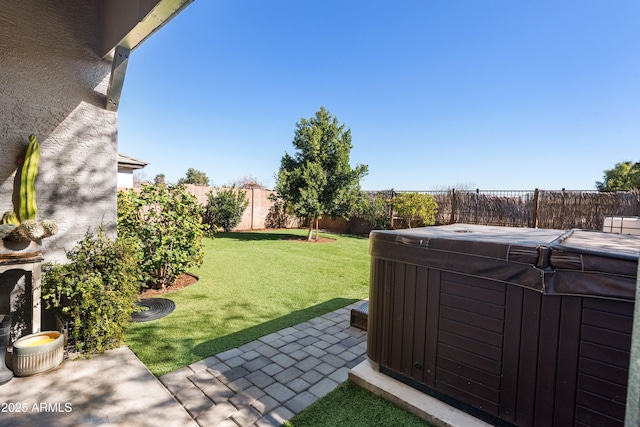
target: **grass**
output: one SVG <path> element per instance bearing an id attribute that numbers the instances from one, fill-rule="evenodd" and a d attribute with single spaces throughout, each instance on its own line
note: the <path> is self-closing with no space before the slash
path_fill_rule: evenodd
<path id="1" fill-rule="evenodd" d="M 284 237 L 307 235 L 305 230 L 236 233 L 218 233 L 214 239 L 204 239 L 205 257 L 203 265 L 193 271 L 200 279 L 197 283 L 178 291 L 162 296 L 176 302 L 176 309 L 171 315 L 152 322 L 133 323 L 127 333 L 127 344 L 152 373 L 159 376 L 220 352 L 237 347 L 270 333 L 305 321 L 368 297 L 369 268 L 368 239 L 354 236 L 323 235 L 337 240 L 330 243 L 310 243 L 288 240 Z"/>
<path id="2" fill-rule="evenodd" d="M 288 427 L 346 426 L 353 427 L 394 427 L 398 426 L 409 427 L 423 427 L 430 426 L 430 424 L 416 416 L 348 381 L 338 386 L 335 390 L 313 404 L 284 424 Z"/>

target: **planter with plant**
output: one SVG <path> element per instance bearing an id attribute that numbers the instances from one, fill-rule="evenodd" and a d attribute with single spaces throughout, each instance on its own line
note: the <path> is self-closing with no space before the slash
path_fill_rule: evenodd
<path id="1" fill-rule="evenodd" d="M 13 198 L 14 211 L 5 211 L 0 220 L 0 257 L 11 258 L 38 254 L 41 250 L 38 243 L 40 239 L 54 235 L 59 231 L 55 222 L 51 220 L 37 221 L 37 214 L 35 180 L 38 172 L 40 157 L 40 146 L 35 135 L 29 135 L 29 141 L 24 156 L 18 159 L 18 169 L 14 184 Z"/>
<path id="2" fill-rule="evenodd" d="M 68 264 L 45 264 L 42 285 L 42 299 L 46 304 L 46 308 L 55 310 L 74 325 L 69 338 L 75 340 L 77 353 L 88 355 L 121 346 L 132 313 L 137 310 L 135 303 L 140 288 L 140 284 L 136 273 L 137 255 L 130 242 L 109 239 L 101 227 L 95 236 L 89 233 L 85 237 L 74 249 L 67 253 Z"/>

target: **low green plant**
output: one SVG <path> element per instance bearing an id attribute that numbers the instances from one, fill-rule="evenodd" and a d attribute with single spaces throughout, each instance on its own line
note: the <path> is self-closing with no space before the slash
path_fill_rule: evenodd
<path id="1" fill-rule="evenodd" d="M 138 194 L 133 190 L 123 191 L 118 194 L 118 235 L 133 242 L 140 254 L 139 274 L 145 287 L 156 289 L 163 289 L 172 285 L 178 276 L 189 268 L 201 265 L 203 257 L 202 239 L 209 229 L 202 221 L 204 209 L 198 202 L 195 196 L 187 192 L 183 185 L 174 186 L 145 184 Z"/>
<path id="2" fill-rule="evenodd" d="M 434 225 L 438 207 L 437 203 L 432 195 L 415 192 L 411 193 L 401 193 L 396 195 L 392 201 L 392 205 L 397 215 L 405 220 L 409 228 L 421 225 Z"/>
<path id="3" fill-rule="evenodd" d="M 235 185 L 230 187 L 217 188 L 215 194 L 211 191 L 207 194 L 208 202 L 202 221 L 212 227 L 220 227 L 226 232 L 230 231 L 238 225 L 244 212 L 248 206 L 248 201 L 245 190 L 236 189 Z"/>
<path id="4" fill-rule="evenodd" d="M 381 195 L 377 195 L 374 197 L 366 197 L 361 208 L 363 218 L 368 222 L 372 229 L 380 230 L 391 229 L 391 219 L 390 202 Z"/>
<path id="5" fill-rule="evenodd" d="M 134 302 L 138 295 L 139 289 L 136 272 L 137 253 L 129 241 L 109 239 L 105 234 L 101 227 L 96 236 L 87 233 L 84 239 L 73 249 L 67 253 L 68 264 L 45 264 L 42 282 L 42 297 L 47 309 L 53 309 L 70 318 L 73 323 L 72 335 L 75 339 L 78 352 L 86 355 L 107 350 L 119 346 L 124 341 L 126 329 L 130 321 L 131 315 L 137 308 Z"/>

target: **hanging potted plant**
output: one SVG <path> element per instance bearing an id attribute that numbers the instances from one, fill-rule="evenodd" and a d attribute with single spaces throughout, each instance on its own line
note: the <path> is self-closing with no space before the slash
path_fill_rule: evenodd
<path id="1" fill-rule="evenodd" d="M 18 169 L 15 179 L 12 200 L 13 198 L 14 211 L 5 211 L 0 220 L 0 258 L 20 258 L 39 255 L 41 251 L 40 240 L 54 235 L 59 231 L 55 222 L 51 220 L 37 221 L 37 214 L 35 180 L 38 172 L 40 157 L 40 146 L 35 135 L 31 134 L 25 155 L 18 160 Z"/>

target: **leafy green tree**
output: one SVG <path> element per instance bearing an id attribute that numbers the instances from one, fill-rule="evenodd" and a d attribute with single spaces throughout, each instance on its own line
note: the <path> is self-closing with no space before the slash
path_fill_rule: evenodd
<path id="1" fill-rule="evenodd" d="M 416 192 L 410 193 L 400 193 L 395 196 L 392 203 L 395 211 L 398 216 L 404 218 L 409 228 L 415 227 L 420 224 L 425 225 L 431 225 L 435 224 L 435 218 L 438 206 L 433 196 L 428 194 L 423 194 Z"/>
<path id="2" fill-rule="evenodd" d="M 157 174 L 154 179 L 154 184 L 159 185 L 163 185 L 166 183 L 165 180 L 165 175 L 163 174 Z"/>
<path id="3" fill-rule="evenodd" d="M 186 178 L 180 178 L 177 184 L 191 184 L 204 186 L 208 186 L 210 181 L 206 174 L 193 168 L 189 168 L 186 174 Z"/>
<path id="4" fill-rule="evenodd" d="M 335 217 L 340 216 L 348 218 L 354 211 L 361 196 L 360 181 L 368 172 L 367 165 L 358 165 L 352 169 L 349 163 L 349 159 L 352 146 L 350 129 L 345 130 L 345 124 L 340 125 L 337 119 L 324 108 L 323 106 L 309 121 L 303 118 L 297 123 L 293 142 L 296 152 L 292 157 L 287 153 L 283 156 L 276 180 L 275 191 L 296 216 L 307 219 L 309 226 L 308 240 L 312 240 L 314 221 L 316 228 L 316 241 L 318 237 L 318 219 L 324 215 Z"/>
<path id="5" fill-rule="evenodd" d="M 213 229 L 220 227 L 224 229 L 227 233 L 237 226 L 241 219 L 244 212 L 248 206 L 248 200 L 245 191 L 236 189 L 235 186 L 229 187 L 217 188 L 215 194 L 211 191 L 207 194 L 208 202 L 203 218 L 203 222 L 207 224 Z"/>
<path id="6" fill-rule="evenodd" d="M 208 228 L 202 221 L 204 209 L 198 202 L 195 196 L 187 192 L 183 185 L 173 186 L 145 184 L 139 193 L 132 190 L 118 192 L 118 221 L 117 226 L 118 238 L 125 238 L 135 242 L 140 255 L 139 274 L 147 287 L 162 289 L 171 286 L 179 275 L 191 267 L 200 265 L 203 260 L 203 250 L 201 240 Z"/>
<path id="7" fill-rule="evenodd" d="M 640 189 L 640 162 L 633 163 L 629 160 L 624 162 L 618 163 L 612 169 L 604 170 L 604 181 L 596 181 L 596 188 L 600 191 L 620 191 L 636 189 Z"/>

